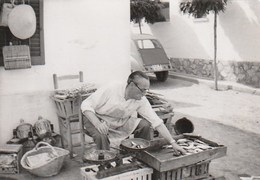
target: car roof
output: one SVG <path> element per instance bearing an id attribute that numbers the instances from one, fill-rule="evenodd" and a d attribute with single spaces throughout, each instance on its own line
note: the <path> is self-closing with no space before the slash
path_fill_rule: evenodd
<path id="1" fill-rule="evenodd" d="M 132 37 L 130 37 L 134 40 L 145 39 L 158 39 L 152 35 L 148 34 L 132 34 Z"/>

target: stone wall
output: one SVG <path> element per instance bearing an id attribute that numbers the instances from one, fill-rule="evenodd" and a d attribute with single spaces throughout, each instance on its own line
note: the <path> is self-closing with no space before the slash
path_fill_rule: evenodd
<path id="1" fill-rule="evenodd" d="M 218 79 L 220 80 L 224 80 L 236 82 L 257 88 L 260 88 L 260 63 L 258 62 L 246 62 L 226 61 L 218 61 L 217 66 L 218 64 Z M 201 78 L 214 79 L 213 62 L 213 60 L 198 59 L 180 58 L 171 58 L 170 60 L 173 67 L 173 72 L 197 77 Z"/>

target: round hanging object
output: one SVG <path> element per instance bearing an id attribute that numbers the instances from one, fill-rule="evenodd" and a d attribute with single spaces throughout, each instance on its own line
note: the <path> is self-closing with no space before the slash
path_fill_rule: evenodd
<path id="1" fill-rule="evenodd" d="M 8 25 L 11 32 L 14 36 L 20 39 L 26 39 L 32 37 L 36 30 L 36 17 L 35 13 L 33 9 L 30 5 L 22 4 L 21 5 L 14 6 L 16 7 L 10 12 L 8 19 Z"/>

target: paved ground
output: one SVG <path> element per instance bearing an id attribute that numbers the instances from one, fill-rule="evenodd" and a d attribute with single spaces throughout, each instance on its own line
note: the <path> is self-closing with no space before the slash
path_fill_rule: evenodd
<path id="1" fill-rule="evenodd" d="M 226 146 L 228 150 L 227 152 L 227 156 L 213 160 L 210 164 L 210 173 L 215 176 L 224 176 L 228 180 L 236 180 L 240 174 L 247 174 L 249 175 L 260 176 L 260 136 L 259 132 L 260 108 L 260 96 L 252 94 L 253 90 L 243 86 L 242 88 L 243 92 L 239 91 L 228 90 L 216 91 L 210 88 L 207 83 L 198 83 L 198 81 L 186 81 L 179 79 L 170 79 L 163 83 L 151 79 L 151 90 L 164 95 L 164 97 L 170 101 L 174 107 L 175 115 L 173 119 L 173 123 L 178 119 L 184 116 L 192 120 L 195 128 L 194 133 L 200 135 L 205 138 Z M 54 180 L 76 180 L 81 179 L 80 171 L 79 168 L 84 165 L 80 163 L 79 157 L 72 160 L 67 159 L 59 175 L 47 179 Z M 24 171 L 19 175 L 0 175 L 0 179 L 34 180 L 41 179 L 31 175 Z"/>

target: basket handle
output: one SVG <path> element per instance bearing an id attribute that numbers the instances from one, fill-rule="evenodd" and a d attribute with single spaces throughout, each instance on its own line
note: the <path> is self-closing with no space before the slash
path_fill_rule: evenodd
<path id="1" fill-rule="evenodd" d="M 44 142 L 40 141 L 42 142 L 37 143 L 34 149 L 37 150 L 38 150 L 39 146 L 41 145 L 45 145 L 51 148 L 52 149 L 52 153 L 56 156 L 58 156 L 58 154 L 56 150 L 55 150 L 53 146 L 52 146 L 48 143 Z"/>

